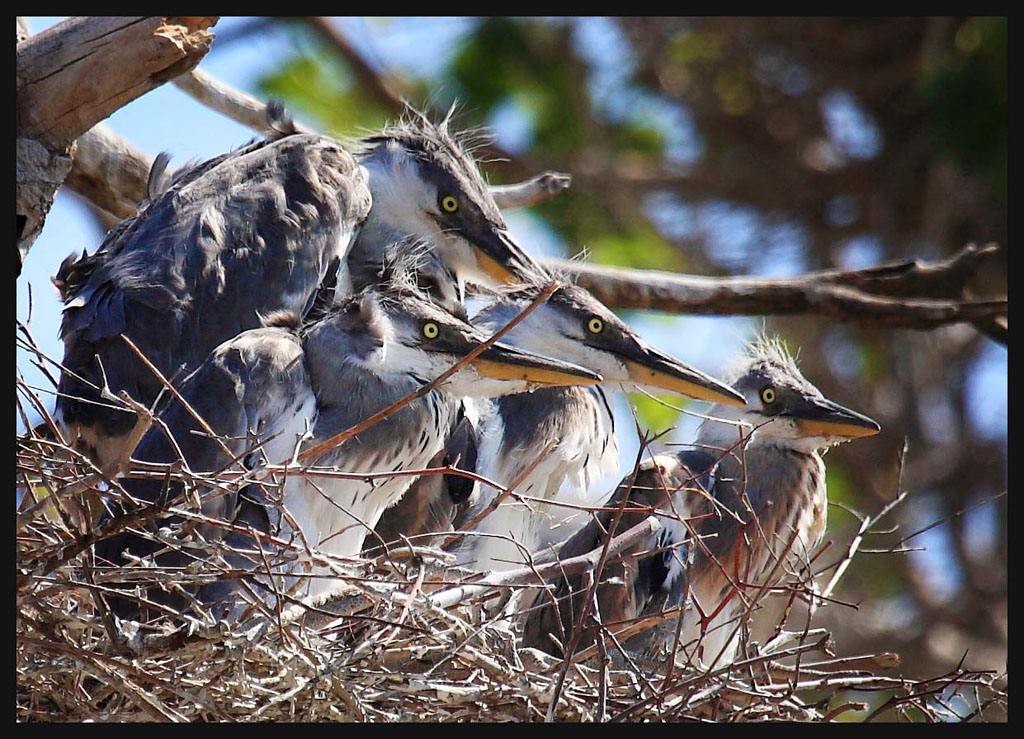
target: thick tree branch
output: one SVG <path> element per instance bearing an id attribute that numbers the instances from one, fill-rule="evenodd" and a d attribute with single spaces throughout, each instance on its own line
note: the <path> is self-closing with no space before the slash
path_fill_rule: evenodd
<path id="1" fill-rule="evenodd" d="M 17 132 L 19 136 L 36 139 L 50 148 L 63 147 L 131 100 L 194 67 L 209 50 L 214 35 L 205 30 L 216 22 L 216 17 L 169 18 L 157 17 L 88 17 L 70 19 L 17 44 Z"/>
<path id="2" fill-rule="evenodd" d="M 548 265 L 566 273 L 610 307 L 617 308 L 660 310 L 673 313 L 740 315 L 784 314 L 812 314 L 871 327 L 928 329 L 959 322 L 983 323 L 988 327 L 1007 312 L 1006 298 L 984 301 L 932 300 L 913 297 L 923 291 L 932 292 L 940 285 L 963 287 L 965 264 L 976 268 L 981 258 L 993 254 L 991 246 L 980 250 L 971 245 L 946 262 L 930 265 L 905 262 L 857 271 L 826 271 L 788 278 L 708 277 L 595 265 L 549 259 Z M 985 332 L 1005 343 L 1007 338 L 990 329 Z M 880 292 L 885 288 L 886 296 L 868 293 L 854 285 Z"/>
<path id="3" fill-rule="evenodd" d="M 17 273 L 42 227 L 56 191 L 70 170 L 74 140 L 126 103 L 195 66 L 209 49 L 214 35 L 206 30 L 216 22 L 216 17 L 90 17 L 69 19 L 33 37 L 22 38 L 25 32 L 20 28 L 17 38 L 16 101 L 16 205 Z"/>

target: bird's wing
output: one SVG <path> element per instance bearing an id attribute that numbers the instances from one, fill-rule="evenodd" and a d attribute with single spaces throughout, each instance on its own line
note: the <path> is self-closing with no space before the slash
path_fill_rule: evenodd
<path id="1" fill-rule="evenodd" d="M 471 413 L 467 413 L 467 406 L 470 399 L 462 399 L 459 403 L 459 408 L 454 420 L 453 429 L 446 444 L 445 452 L 441 464 L 453 466 L 458 469 L 469 472 L 476 472 L 478 460 L 479 442 L 479 430 Z M 445 475 L 443 478 L 445 491 L 453 506 L 459 506 L 470 500 L 476 487 L 476 482 L 469 478 L 456 475 Z"/>
<path id="2" fill-rule="evenodd" d="M 350 153 L 332 139 L 313 135 L 296 135 L 251 145 L 183 171 L 141 208 L 139 214 L 114 228 L 97 254 L 63 264 L 55 281 L 66 299 L 61 334 L 65 344 L 65 367 L 99 385 L 100 375 L 95 357 L 101 360 L 112 391 L 126 390 L 142 403 L 151 403 L 161 385 L 118 337 L 126 334 L 165 375 L 172 375 L 182 364 L 191 372 L 218 344 L 260 324 L 263 317 L 275 311 L 307 312 L 331 264 L 340 265 L 371 203 L 365 173 Z M 87 422 L 98 413 L 95 406 L 61 401 L 65 423 Z M 92 397 L 96 393 L 66 374 L 61 392 Z M 120 414 L 121 426 L 131 426 L 130 414 Z"/>
<path id="3" fill-rule="evenodd" d="M 171 463 L 183 460 L 191 472 L 211 472 L 230 466 L 233 461 L 255 463 L 257 454 L 274 462 L 287 461 L 299 435 L 315 422 L 316 403 L 303 360 L 299 337 L 280 327 L 248 331 L 218 347 L 180 389 L 186 405 L 175 399 L 162 416 L 163 426 L 153 425 L 132 457 L 147 462 Z M 263 506 L 258 489 L 241 496 L 241 506 L 235 496 L 212 487 L 203 492 L 203 514 L 227 522 L 247 523 L 259 529 L 269 524 L 270 514 Z M 153 531 L 181 519 L 158 515 L 178 500 L 183 492 L 180 482 L 156 480 L 124 479 L 120 483 L 130 496 L 153 507 L 145 526 Z M 111 564 L 125 564 L 127 552 L 140 558 L 165 548 L 151 537 L 124 531 L 95 545 L 96 557 Z M 161 566 L 185 566 L 196 557 L 179 547 L 157 557 Z M 201 599 L 208 602 L 223 599 L 232 585 L 218 582 L 200 592 Z M 223 529 L 209 525 L 198 530 L 207 541 L 223 538 Z M 107 515 L 130 514 L 145 508 L 135 505 L 115 505 Z M 213 431 L 217 438 L 209 436 L 198 417 Z M 250 451 L 262 441 L 258 452 Z"/>
<path id="4" fill-rule="evenodd" d="M 618 625 L 653 611 L 682 604 L 686 591 L 685 565 L 689 557 L 685 525 L 679 520 L 691 514 L 679 498 L 679 490 L 693 479 L 708 481 L 715 461 L 713 456 L 698 452 L 686 452 L 675 456 L 658 456 L 641 464 L 636 474 L 623 480 L 599 514 L 565 543 L 559 551 L 559 559 L 564 560 L 593 551 L 603 546 L 617 509 L 628 495 L 624 510 L 612 534 L 621 534 L 642 522 L 656 510 L 667 514 L 658 517 L 663 527 L 658 533 L 634 544 L 606 563 L 596 590 L 601 622 L 610 626 Z M 580 615 L 586 593 L 584 576 L 555 577 L 554 597 L 558 609 L 552 606 L 550 596 L 544 592 L 538 593 L 524 625 L 524 644 L 555 654 L 560 652 L 550 634 L 563 644 Z M 586 647 L 594 641 L 594 629 L 585 624 L 577 648 Z"/>

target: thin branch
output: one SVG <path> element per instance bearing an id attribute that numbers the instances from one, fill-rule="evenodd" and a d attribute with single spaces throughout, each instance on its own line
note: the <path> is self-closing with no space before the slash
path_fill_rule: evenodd
<path id="1" fill-rule="evenodd" d="M 490 186 L 490 192 L 499 208 L 504 209 L 530 206 L 546 201 L 568 189 L 571 183 L 571 175 L 563 173 L 548 171 L 524 182 L 508 185 L 494 185 Z"/>
<path id="2" fill-rule="evenodd" d="M 176 78 L 173 83 L 181 90 L 199 102 L 236 121 L 263 134 L 271 134 L 275 132 L 268 123 L 267 104 L 218 80 L 202 70 L 197 68 Z M 294 121 L 295 129 L 301 133 L 316 133 L 312 129 Z"/>

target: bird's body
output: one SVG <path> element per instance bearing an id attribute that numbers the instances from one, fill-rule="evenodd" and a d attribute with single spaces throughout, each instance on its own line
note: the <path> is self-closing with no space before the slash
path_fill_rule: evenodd
<path id="1" fill-rule="evenodd" d="M 409 284 L 382 293 L 367 289 L 335 307 L 312 324 L 301 325 L 296 318 L 270 320 L 283 324 L 247 331 L 219 346 L 184 384 L 181 391 L 192 412 L 176 402 L 163 418 L 176 446 L 157 428 L 147 434 L 135 455 L 148 462 L 172 462 L 180 454 L 193 472 L 215 472 L 237 457 L 251 467 L 266 462 L 278 464 L 292 460 L 302 444 L 307 449 L 350 428 L 421 388 L 487 337 L 430 302 Z M 291 473 L 284 482 L 282 536 L 291 536 L 326 555 L 356 556 L 384 509 L 398 501 L 413 477 L 387 474 L 423 468 L 443 447 L 457 407 L 446 394 L 469 392 L 485 396 L 563 382 L 592 384 L 600 378 L 587 370 L 496 344 L 438 388 L 434 388 L 311 461 L 325 473 Z M 100 543 L 96 554 L 113 563 L 123 562 L 126 549 L 139 556 L 160 548 L 143 537 L 127 535 Z M 156 481 L 125 481 L 132 495 L 150 503 L 173 496 Z M 229 496 L 216 496 L 211 514 L 229 522 L 236 508 Z M 312 579 L 303 594 L 315 595 L 331 585 L 327 579 Z M 208 422 L 217 438 L 202 433 L 192 410 Z M 317 565 L 312 574 L 324 574 L 329 568 Z M 332 469 L 357 476 L 331 474 Z M 370 480 L 367 473 L 384 473 Z"/>
<path id="2" fill-rule="evenodd" d="M 877 433 L 877 423 L 827 400 L 801 376 L 791 358 L 769 341 L 754 344 L 733 386 L 749 398 L 746 408 L 714 407 L 698 433 L 695 449 L 655 457 L 622 482 L 600 515 L 570 539 L 558 553 L 563 560 L 602 547 L 619 506 L 628 495 L 628 507 L 611 534 L 622 533 L 654 513 L 663 527 L 657 534 L 637 543 L 605 568 L 596 594 L 602 622 L 620 627 L 673 608 L 683 612 L 623 641 L 633 656 L 656 662 L 669 653 L 694 665 L 719 666 L 733 659 L 750 614 L 762 609 L 771 590 L 788 580 L 810 582 L 809 561 L 825 534 L 827 501 L 822 449 L 846 439 Z M 557 580 L 554 594 L 561 604 L 557 613 L 543 602 L 527 617 L 524 639 L 528 645 L 558 654 L 582 609 L 586 590 L 581 576 Z M 593 643 L 594 629 L 588 621 L 576 648 Z"/>
<path id="3" fill-rule="evenodd" d="M 478 569 L 500 570 L 518 567 L 527 559 L 522 550 L 532 553 L 565 540 L 588 514 L 585 509 L 601 505 L 618 474 L 618 446 L 613 416 L 606 392 L 601 387 L 573 388 L 552 388 L 482 402 L 477 472 L 485 478 L 513 488 L 527 500 L 519 501 L 509 496 L 474 529 L 480 535 L 466 540 L 468 547 L 461 555 L 463 563 Z M 483 486 L 484 490 L 467 517 L 488 505 L 499 492 L 490 486 Z"/>
<path id="4" fill-rule="evenodd" d="M 102 467 L 118 457 L 122 438 L 134 426 L 134 413 L 92 403 L 105 379 L 112 392 L 124 390 L 141 403 L 150 405 L 164 386 L 119 337 L 126 334 L 165 377 L 180 379 L 199 366 L 213 348 L 246 330 L 259 327 L 261 317 L 282 309 L 305 314 L 320 283 L 344 260 L 353 237 L 371 207 L 365 172 L 342 146 L 323 137 L 298 135 L 251 145 L 185 171 L 141 207 L 138 215 L 113 228 L 96 254 L 61 266 L 57 281 L 65 301 L 61 335 L 66 347 L 56 416 L 72 438 L 79 437 Z"/>
<path id="5" fill-rule="evenodd" d="M 471 497 L 477 485 L 472 478 L 454 474 L 428 474 L 415 479 L 399 502 L 385 511 L 374 530 L 374 534 L 365 540 L 366 551 L 373 556 L 385 552 L 384 545 L 401 545 L 404 537 L 420 547 L 435 543 L 432 534 L 451 531 L 461 525 L 471 507 Z M 475 414 L 481 400 L 471 397 L 454 398 L 448 397 L 455 409 L 454 418 L 442 451 L 438 452 L 428 463 L 429 468 L 452 466 L 465 471 L 476 472 L 478 451 L 477 447 L 478 419 Z"/>
<path id="6" fill-rule="evenodd" d="M 529 553 L 564 540 L 587 519 L 586 509 L 604 500 L 618 476 L 618 449 L 613 415 L 605 389 L 593 387 L 560 387 L 480 401 L 477 410 L 477 473 L 529 499 L 521 501 L 510 496 L 475 526 L 476 536 L 466 537 L 458 555 L 460 563 L 478 569 L 509 569 L 528 561 Z M 643 343 L 623 322 L 581 287 L 562 282 L 549 299 L 504 337 L 511 345 L 598 369 L 609 387 L 648 384 L 696 396 L 736 403 L 741 396 L 717 381 Z M 500 329 L 527 306 L 539 287 L 531 285 L 504 294 L 474 317 L 473 322 L 487 333 Z M 502 493 L 495 487 L 481 484 L 482 491 L 465 517 L 472 519 Z"/>
<path id="7" fill-rule="evenodd" d="M 541 270 L 510 237 L 477 167 L 446 127 L 415 117 L 358 144 L 352 153 L 338 142 L 319 135 L 286 133 L 277 139 L 255 143 L 177 173 L 165 186 L 151 176 L 151 194 L 137 215 L 113 228 L 96 254 L 65 260 L 55 279 L 65 305 L 61 333 L 66 348 L 55 416 L 65 432 L 104 467 L 121 456 L 125 436 L 134 425 L 134 414 L 99 400 L 104 382 L 116 394 L 123 389 L 144 405 L 152 405 L 163 386 L 120 337 L 126 335 L 166 378 L 184 379 L 216 346 L 246 330 L 260 327 L 263 317 L 282 309 L 305 316 L 317 300 L 326 303 L 377 282 L 386 248 L 415 241 L 434 251 L 454 276 L 454 285 L 444 285 L 435 299 L 449 304 L 461 297 L 466 282 L 488 283 Z"/>

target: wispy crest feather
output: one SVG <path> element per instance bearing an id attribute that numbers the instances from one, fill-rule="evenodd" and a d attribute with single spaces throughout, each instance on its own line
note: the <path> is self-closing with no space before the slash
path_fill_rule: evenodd
<path id="1" fill-rule="evenodd" d="M 797 363 L 798 357 L 789 351 L 787 344 L 781 335 L 761 332 L 745 345 L 743 352 L 731 364 L 726 374 L 730 383 L 734 382 L 745 374 L 753 367 L 761 363 L 768 363 L 780 366 L 789 374 L 799 378 L 803 378 Z"/>

